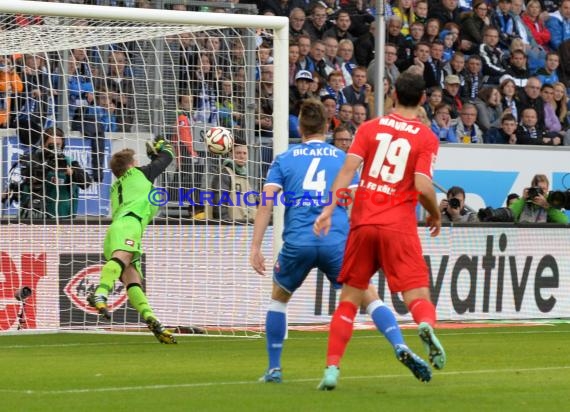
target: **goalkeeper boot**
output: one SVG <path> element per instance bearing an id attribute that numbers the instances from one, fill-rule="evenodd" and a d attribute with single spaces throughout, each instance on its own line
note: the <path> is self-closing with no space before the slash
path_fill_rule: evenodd
<path id="1" fill-rule="evenodd" d="M 281 368 L 271 368 L 273 369 L 268 369 L 266 373 L 259 379 L 259 381 L 267 383 L 281 383 L 282 381 L 282 373 Z"/>
<path id="2" fill-rule="evenodd" d="M 100 295 L 96 295 L 92 293 L 87 296 L 87 301 L 90 306 L 96 309 L 98 313 L 106 319 L 109 320 L 111 319 L 111 315 L 108 309 L 107 302 L 107 297 Z"/>
<path id="3" fill-rule="evenodd" d="M 332 365 L 326 368 L 324 374 L 323 378 L 317 387 L 318 390 L 322 390 L 327 391 L 335 389 L 340 372 L 339 367 Z"/>
<path id="4" fill-rule="evenodd" d="M 418 327 L 418 332 L 419 336 L 422 341 L 427 352 L 429 356 L 430 363 L 437 369 L 441 369 L 445 366 L 446 360 L 446 355 L 443 347 L 436 336 L 434 332 L 432 327 L 426 322 L 421 322 Z"/>
<path id="5" fill-rule="evenodd" d="M 427 363 L 417 355 L 413 352 L 405 345 L 396 345 L 395 351 L 397 359 L 409 369 L 419 381 L 424 382 L 430 382 L 432 374 L 431 369 Z"/>
<path id="6" fill-rule="evenodd" d="M 156 319 L 152 317 L 146 318 L 147 327 L 151 330 L 159 342 L 166 344 L 176 344 L 177 342 L 174 336 L 171 331 L 167 329 Z"/>

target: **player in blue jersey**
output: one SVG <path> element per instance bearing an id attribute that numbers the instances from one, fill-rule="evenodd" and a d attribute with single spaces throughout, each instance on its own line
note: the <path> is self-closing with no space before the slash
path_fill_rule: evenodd
<path id="1" fill-rule="evenodd" d="M 265 260 L 261 250 L 261 244 L 270 219 L 274 203 L 281 201 L 285 206 L 284 243 L 273 271 L 273 288 L 265 325 L 269 366 L 261 381 L 278 383 L 282 381 L 281 355 L 286 329 L 286 311 L 288 302 L 313 268 L 317 268 L 324 272 L 335 288 L 340 288 L 337 279 L 342 265 L 344 250 L 349 228 L 347 211 L 345 207 L 335 207 L 332 217 L 334 223 L 327 237 L 317 237 L 313 232 L 313 223 L 332 196 L 329 192 L 333 181 L 344 163 L 345 152 L 325 142 L 326 120 L 325 108 L 319 100 L 306 99 L 300 109 L 299 126 L 303 142 L 277 157 L 271 166 L 264 187 L 261 202 L 256 216 L 250 258 L 251 265 L 260 276 L 265 274 Z M 397 357 L 421 381 L 430 381 L 431 370 L 426 362 L 413 353 L 405 344 L 399 326 L 393 313 L 379 298 L 374 286 L 370 286 L 363 303 L 377 327 L 394 347 Z M 359 181 L 356 175 L 350 187 L 356 187 Z"/>

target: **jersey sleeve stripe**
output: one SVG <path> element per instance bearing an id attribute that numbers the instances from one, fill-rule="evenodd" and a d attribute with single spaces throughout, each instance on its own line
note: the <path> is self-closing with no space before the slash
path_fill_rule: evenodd
<path id="1" fill-rule="evenodd" d="M 279 187 L 277 188 L 283 189 L 283 188 L 280 184 L 274 183 L 265 183 L 263 187 L 272 186 Z"/>

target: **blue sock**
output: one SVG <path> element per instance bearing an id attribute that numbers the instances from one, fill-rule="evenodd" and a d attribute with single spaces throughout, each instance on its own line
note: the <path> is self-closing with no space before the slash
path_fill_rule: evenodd
<path id="1" fill-rule="evenodd" d="M 286 312 L 287 304 L 273 300 L 271 300 L 266 317 L 266 323 L 265 327 L 266 331 L 266 337 L 267 349 L 269 360 L 269 369 L 277 368 L 281 368 L 281 356 L 286 330 Z"/>
<path id="2" fill-rule="evenodd" d="M 374 300 L 367 308 L 367 312 L 371 317 L 376 327 L 386 338 L 392 345 L 394 347 L 397 345 L 405 345 L 404 339 L 396 319 L 392 311 L 380 300 Z"/>

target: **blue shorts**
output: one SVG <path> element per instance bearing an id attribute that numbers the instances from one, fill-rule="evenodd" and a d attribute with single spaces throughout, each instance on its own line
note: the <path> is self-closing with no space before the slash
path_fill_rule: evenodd
<path id="1" fill-rule="evenodd" d="M 302 285 L 307 276 L 312 269 L 317 268 L 324 272 L 330 282 L 335 289 L 339 289 L 341 286 L 337 281 L 342 266 L 345 244 L 344 242 L 336 245 L 318 246 L 296 246 L 285 243 L 275 263 L 273 281 L 283 289 L 291 294 Z"/>

